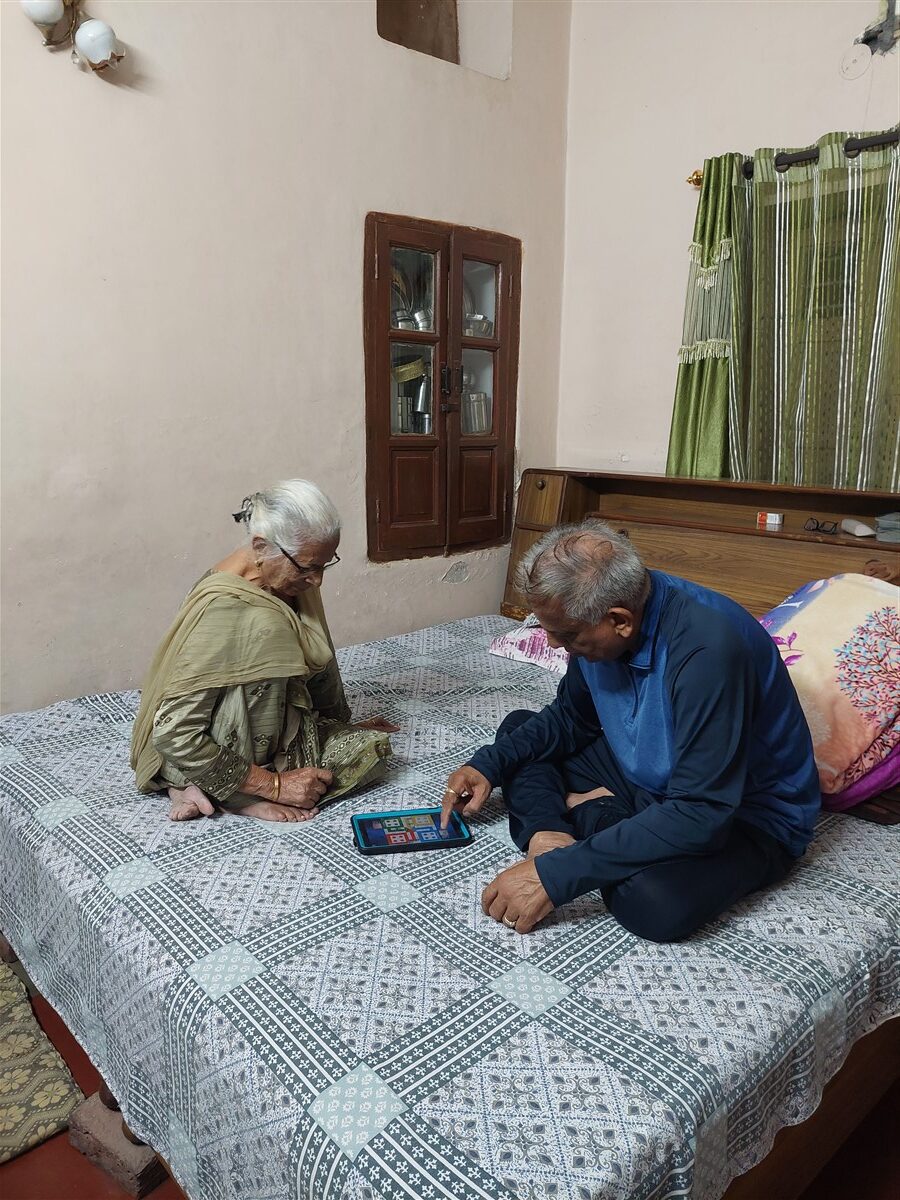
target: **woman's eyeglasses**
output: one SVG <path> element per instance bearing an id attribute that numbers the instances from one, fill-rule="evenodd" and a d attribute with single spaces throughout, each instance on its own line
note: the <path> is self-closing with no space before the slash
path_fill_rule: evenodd
<path id="1" fill-rule="evenodd" d="M 825 534 L 836 534 L 838 526 L 836 521 L 820 521 L 813 517 L 809 517 L 804 525 L 804 530 L 812 532 L 817 532 Z"/>
<path id="2" fill-rule="evenodd" d="M 300 576 L 306 578 L 317 573 L 322 572 L 337 564 L 341 561 L 339 555 L 335 554 L 332 560 L 324 564 L 302 564 L 298 562 L 282 547 L 276 543 L 277 548 L 292 564 L 298 572 Z"/>

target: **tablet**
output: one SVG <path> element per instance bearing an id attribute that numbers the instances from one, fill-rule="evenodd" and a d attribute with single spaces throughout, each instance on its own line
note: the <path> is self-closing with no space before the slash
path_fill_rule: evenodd
<path id="1" fill-rule="evenodd" d="M 473 839 L 473 835 L 458 813 L 452 811 L 447 830 L 441 830 L 441 808 L 435 808 L 356 815 L 350 818 L 357 850 L 366 855 L 452 848 L 469 844 Z"/>

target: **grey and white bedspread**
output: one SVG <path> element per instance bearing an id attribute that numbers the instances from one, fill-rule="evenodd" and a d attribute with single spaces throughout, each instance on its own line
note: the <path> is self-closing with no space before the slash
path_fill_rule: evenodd
<path id="1" fill-rule="evenodd" d="M 340 660 L 357 715 L 385 714 L 403 726 L 389 780 L 301 825 L 277 825 L 229 815 L 183 824 L 169 823 L 162 798 L 136 795 L 126 759 L 136 694 L 92 696 L 0 721 L 3 928 L 42 991 L 63 1016 L 122 1103 L 129 1124 L 165 1156 L 191 1200 L 594 1200 L 677 1197 L 715 1198 L 768 1151 L 779 1127 L 806 1119 L 855 1040 L 899 1010 L 897 832 L 838 815 L 823 818 L 813 849 L 785 885 L 752 897 L 683 945 L 645 944 L 616 925 L 595 895 L 555 914 L 537 933 L 522 937 L 481 916 L 479 892 L 496 872 L 517 859 L 496 803 L 477 825 L 474 845 L 452 852 L 362 858 L 350 847 L 349 813 L 439 801 L 447 773 L 485 739 L 512 707 L 541 707 L 557 682 L 539 669 L 487 655 L 488 638 L 510 625 L 499 618 L 476 618 L 341 651 Z"/>

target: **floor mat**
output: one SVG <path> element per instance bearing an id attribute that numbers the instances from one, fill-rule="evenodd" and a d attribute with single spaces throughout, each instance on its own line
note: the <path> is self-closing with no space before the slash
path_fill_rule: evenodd
<path id="1" fill-rule="evenodd" d="M 9 965 L 0 963 L 0 1163 L 5 1162 L 66 1128 L 70 1114 L 83 1097 L 62 1059 L 39 1026 L 33 1014 L 25 987 Z"/>

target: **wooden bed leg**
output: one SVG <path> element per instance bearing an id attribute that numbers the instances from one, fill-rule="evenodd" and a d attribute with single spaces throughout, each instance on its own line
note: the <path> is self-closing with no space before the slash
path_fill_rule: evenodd
<path id="1" fill-rule="evenodd" d="M 105 1083 L 99 1091 L 86 1099 L 72 1112 L 69 1123 L 69 1142 L 91 1161 L 112 1176 L 123 1189 L 138 1200 L 153 1191 L 168 1176 L 163 1163 L 150 1146 L 138 1141 L 125 1124 L 121 1116 L 118 1103 Z"/>
<path id="2" fill-rule="evenodd" d="M 13 964 L 18 962 L 18 957 L 7 939 L 0 933 L 0 961 L 9 964 Z"/>
<path id="3" fill-rule="evenodd" d="M 115 1113 L 120 1113 L 120 1105 L 104 1081 L 101 1084 L 98 1094 L 100 1101 L 105 1108 Z M 147 1144 L 136 1136 L 127 1124 L 123 1117 L 121 1120 L 121 1128 L 124 1135 L 129 1142 L 136 1146 L 144 1146 Z"/>
<path id="4" fill-rule="evenodd" d="M 147 1144 L 138 1138 L 122 1118 L 121 1125 L 122 1133 L 131 1144 L 138 1147 L 146 1146 Z"/>

